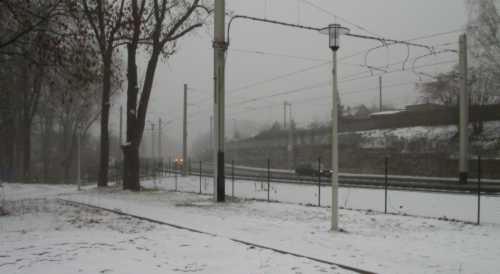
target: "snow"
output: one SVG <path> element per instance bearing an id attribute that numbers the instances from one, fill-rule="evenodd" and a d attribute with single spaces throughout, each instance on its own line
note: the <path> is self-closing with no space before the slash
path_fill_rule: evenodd
<path id="1" fill-rule="evenodd" d="M 286 203 L 270 203 L 253 200 L 233 200 L 224 204 L 213 203 L 211 196 L 184 192 L 174 192 L 175 179 L 171 177 L 157 182 L 143 182 L 148 191 L 134 193 L 113 188 L 102 190 L 91 188 L 81 192 L 72 191 L 66 186 L 49 186 L 5 184 L 5 192 L 11 207 L 16 208 L 14 216 L 0 217 L 0 273 L 73 273 L 80 271 L 84 273 L 169 273 L 198 271 L 202 273 L 303 273 L 332 272 L 330 266 L 309 260 L 236 243 L 230 239 L 240 240 L 380 273 L 497 273 L 499 268 L 500 244 L 500 197 L 483 197 L 483 215 L 487 221 L 480 226 L 459 222 L 392 214 L 386 215 L 370 210 L 340 210 L 340 225 L 345 232 L 329 232 L 330 209 Z M 390 212 L 444 216 L 439 213 L 444 208 L 455 214 L 474 216 L 474 196 L 414 192 L 390 191 Z M 340 203 L 344 206 L 356 208 L 367 206 L 376 209 L 383 207 L 383 192 L 378 190 L 341 188 Z M 215 237 L 172 228 L 91 209 L 82 209 L 56 203 L 54 197 L 68 199 L 145 217 L 218 235 Z M 271 199 L 294 202 L 315 202 L 315 187 L 271 183 Z M 241 197 L 256 195 L 260 198 L 267 197 L 267 183 L 237 181 L 235 191 Z M 177 182 L 178 190 L 199 191 L 199 177 L 179 177 Z M 206 193 L 212 191 L 211 178 L 202 178 L 202 191 Z M 328 204 L 329 187 L 322 187 L 322 204 Z M 228 179 L 227 193 L 231 193 L 231 183 Z M 337 267 L 334 272 L 347 273 Z M 15 199 L 19 197 L 32 197 L 27 200 Z M 50 198 L 41 198 L 40 191 Z"/>
<path id="2" fill-rule="evenodd" d="M 11 214 L 0 218 L 0 273 L 173 273 L 197 272 L 204 273 L 351 273 L 336 267 L 310 260 L 237 243 L 224 237 L 217 237 L 191 232 L 94 209 L 71 206 L 54 200 L 69 191 L 69 186 L 5 184 L 6 199 L 3 204 Z M 137 194 L 124 192 L 122 194 L 134 196 Z M 77 197 L 86 197 L 79 193 Z M 89 191 L 87 195 L 96 193 Z"/>
<path id="3" fill-rule="evenodd" d="M 389 111 L 384 111 L 372 113 L 371 112 L 370 116 L 375 116 L 390 115 L 400 113 L 406 111 L 404 110 L 393 110 Z"/>
<path id="4" fill-rule="evenodd" d="M 54 198 L 61 194 L 75 192 L 75 185 L 47 184 L 33 184 L 29 185 L 16 183 L 7 183 L 3 182 L 0 190 L 3 194 L 2 196 L 6 201 L 19 200 L 29 199 L 46 198 Z"/>
<path id="5" fill-rule="evenodd" d="M 456 219 L 475 223 L 477 216 L 477 195 L 462 194 L 407 191 L 397 190 L 388 190 L 388 212 L 393 213 L 415 215 L 425 217 Z M 339 192 L 339 205 L 345 208 L 384 211 L 384 190 L 349 187 L 340 187 Z M 270 197 L 272 201 L 309 205 L 318 205 L 318 186 L 313 184 L 309 185 L 302 185 L 271 182 L 270 187 Z M 234 192 L 237 197 L 250 199 L 267 200 L 267 182 L 264 178 L 262 181 L 235 180 Z M 481 222 L 500 225 L 500 196 L 487 196 L 483 194 L 481 198 Z M 199 192 L 200 186 L 199 177 L 178 177 L 177 190 L 188 192 Z M 175 190 L 175 179 L 166 179 L 160 182 L 147 181 L 142 185 L 151 188 L 159 188 L 165 190 Z M 320 197 L 322 206 L 329 206 L 331 202 L 331 186 L 322 186 Z M 202 177 L 202 193 L 209 194 L 213 192 L 212 177 Z M 232 180 L 226 179 L 226 195 L 232 195 Z"/>
<path id="6" fill-rule="evenodd" d="M 86 193 L 68 196 L 69 199 L 135 214 L 219 235 L 220 237 L 237 239 L 330 261 L 353 266 L 380 273 L 496 273 L 500 265 L 497 259 L 500 255 L 500 225 L 489 223 L 478 226 L 461 222 L 442 221 L 437 219 L 395 215 L 384 215 L 375 211 L 351 210 L 340 210 L 340 225 L 346 232 L 329 232 L 330 208 L 307 207 L 302 205 L 282 203 L 273 203 L 245 200 L 232 203 L 217 204 L 212 201 L 210 196 L 176 192 L 171 191 L 175 180 L 171 178 L 155 185 L 161 190 L 138 193 L 132 193 L 120 191 L 98 191 L 92 190 Z M 467 208 L 461 200 L 465 196 L 451 195 L 452 199 L 447 199 L 445 195 L 435 196 L 430 196 L 419 203 L 424 204 L 434 201 L 427 208 L 436 208 L 447 203 L 460 209 Z M 189 191 L 188 185 L 197 182 L 192 178 L 178 178 L 178 188 Z M 498 197 L 486 197 L 494 204 L 498 205 Z M 212 189 L 210 185 L 202 183 L 202 191 Z M 238 195 L 242 194 L 242 184 L 237 183 Z M 260 182 L 254 182 L 248 185 L 259 186 Z M 500 211 L 498 206 L 495 217 L 498 218 Z M 278 194 L 273 192 L 272 199 Z M 323 193 L 329 193 L 327 187 Z M 265 190 L 261 198 L 266 197 Z M 369 199 L 370 195 L 366 194 L 365 198 Z M 198 191 L 193 187 L 190 191 Z M 310 195 L 307 191 L 302 195 Z M 285 193 L 278 193 L 283 197 Z"/>
<path id="7" fill-rule="evenodd" d="M 420 139 L 432 140 L 439 142 L 449 142 L 457 133 L 457 125 L 449 125 L 447 126 L 421 126 L 391 129 L 379 129 L 354 132 L 360 135 L 364 138 L 362 147 L 367 148 L 376 148 L 385 147 L 388 138 L 391 137 L 408 141 Z M 486 148 L 495 146 L 498 142 L 500 123 L 499 121 L 491 121 L 483 123 L 483 132 L 478 140 L 474 139 L 470 142 L 474 144 L 481 144 Z M 342 135 L 347 133 L 339 133 Z"/>

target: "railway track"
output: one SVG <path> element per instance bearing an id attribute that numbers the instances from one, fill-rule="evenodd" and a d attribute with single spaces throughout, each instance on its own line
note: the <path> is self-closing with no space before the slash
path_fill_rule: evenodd
<path id="1" fill-rule="evenodd" d="M 396 190 L 422 191 L 431 192 L 443 192 L 469 194 L 477 194 L 479 190 L 479 185 L 476 178 L 471 178 L 467 184 L 459 184 L 457 179 L 453 178 L 439 177 L 427 177 L 409 176 L 389 175 L 387 178 L 387 189 Z M 297 175 L 294 171 L 288 170 L 270 169 L 270 181 L 272 182 L 305 185 L 314 185 L 329 186 L 331 182 L 329 177 L 311 176 L 305 176 Z M 358 174 L 340 173 L 339 178 L 340 186 L 348 187 L 371 188 L 386 188 L 386 179 L 384 175 L 370 174 Z M 234 166 L 234 180 L 268 181 L 268 173 L 267 169 L 241 166 Z M 480 192 L 484 194 L 493 195 L 500 195 L 500 180 L 492 179 L 481 179 Z M 206 163 L 203 167 L 201 175 L 205 177 L 212 177 L 212 167 Z M 233 179 L 233 169 L 229 164 L 226 168 L 226 179 Z M 199 167 L 196 169 L 192 169 L 190 174 L 200 176 L 200 171 Z M 173 173 L 173 170 L 164 170 L 165 173 Z"/>

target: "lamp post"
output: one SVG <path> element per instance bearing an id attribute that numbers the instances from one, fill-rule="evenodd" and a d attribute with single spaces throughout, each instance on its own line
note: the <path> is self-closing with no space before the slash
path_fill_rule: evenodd
<path id="1" fill-rule="evenodd" d="M 214 123 L 214 145 L 214 185 L 214 197 L 217 202 L 225 202 L 225 162 L 224 160 L 225 152 L 224 144 L 225 130 L 225 53 L 227 48 L 227 44 L 225 40 L 225 0 L 215 0 L 214 5 L 214 38 L 213 42 L 214 54 Z"/>
<path id="2" fill-rule="evenodd" d="M 325 34 L 329 36 L 329 46 L 332 51 L 332 111 L 331 116 L 332 138 L 331 143 L 332 147 L 331 150 L 332 154 L 331 159 L 331 165 L 332 173 L 331 177 L 332 189 L 332 201 L 331 208 L 332 212 L 331 223 L 331 230 L 338 230 L 338 172 L 339 168 L 338 157 L 338 114 L 339 98 L 337 78 L 337 52 L 340 46 L 340 36 L 349 33 L 349 29 L 343 27 L 339 24 L 330 24 L 329 26 L 321 30 L 320 33 Z"/>
<path id="3" fill-rule="evenodd" d="M 78 125 L 77 130 L 77 181 L 78 189 L 80 192 L 81 188 L 81 137 L 80 128 Z"/>

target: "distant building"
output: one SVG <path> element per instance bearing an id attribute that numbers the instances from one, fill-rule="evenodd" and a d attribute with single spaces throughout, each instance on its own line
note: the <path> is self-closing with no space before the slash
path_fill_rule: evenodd
<path id="1" fill-rule="evenodd" d="M 370 110 L 363 104 L 355 107 L 353 107 L 353 113 L 352 118 L 359 119 L 365 119 L 370 117 Z"/>

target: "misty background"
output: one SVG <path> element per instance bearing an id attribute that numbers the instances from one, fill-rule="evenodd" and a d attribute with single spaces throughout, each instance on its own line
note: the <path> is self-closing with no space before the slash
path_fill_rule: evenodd
<path id="1" fill-rule="evenodd" d="M 328 121 L 331 107 L 331 88 L 329 84 L 331 76 L 330 53 L 327 36 L 311 31 L 304 31 L 265 23 L 235 20 L 231 29 L 226 69 L 226 138 L 232 138 L 236 129 L 244 138 L 283 120 L 283 104 L 285 100 L 292 104 L 293 118 L 299 127 L 304 127 L 313 121 L 323 123 Z M 375 35 L 398 40 L 410 40 L 440 49 L 458 49 L 458 36 L 464 29 L 468 16 L 464 1 L 446 0 L 437 2 L 404 0 L 372 1 L 351 0 L 347 1 L 259 0 L 254 1 L 230 0 L 226 2 L 228 12 L 278 20 L 315 27 L 322 27 L 332 23 L 340 23 L 356 34 Z M 206 139 L 210 133 L 210 117 L 212 113 L 213 71 L 212 26 L 209 25 L 180 41 L 175 55 L 159 64 L 147 117 L 151 121 L 157 122 L 159 118 L 168 123 L 163 132 L 165 147 L 163 153 L 165 158 L 174 158 L 180 155 L 182 144 L 182 115 L 183 83 L 188 84 L 188 144 L 191 153 L 194 143 L 202 137 Z M 342 105 L 353 107 L 361 104 L 378 107 L 378 71 L 366 65 L 387 70 L 402 70 L 402 62 L 407 58 L 408 50 L 403 44 L 377 49 L 366 55 L 366 50 L 380 45 L 378 41 L 363 40 L 343 36 L 339 53 L 339 89 Z M 419 102 L 420 96 L 416 89 L 416 83 L 432 79 L 414 72 L 434 75 L 449 70 L 458 63 L 457 53 L 441 54 L 420 59 L 415 64 L 418 70 L 412 71 L 413 58 L 429 53 L 426 49 L 410 47 L 408 62 L 404 71 L 383 74 L 383 104 L 395 109 Z M 117 97 L 112 109 L 110 129 L 116 136 L 119 126 L 119 106 L 125 103 L 125 95 Z M 142 153 L 151 154 L 151 131 L 147 125 L 142 145 Z M 301 90 L 282 96 L 268 97 L 275 93 L 296 90 Z M 145 64 L 139 66 L 139 78 L 143 79 Z M 272 81 L 275 77 L 287 74 L 293 75 Z"/>

